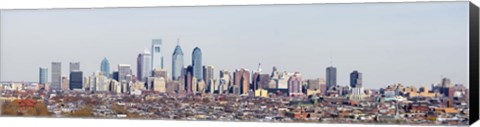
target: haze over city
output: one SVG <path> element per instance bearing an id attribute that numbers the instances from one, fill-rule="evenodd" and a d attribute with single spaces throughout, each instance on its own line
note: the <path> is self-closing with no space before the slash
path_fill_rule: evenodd
<path id="1" fill-rule="evenodd" d="M 150 49 L 152 39 L 163 39 L 162 51 L 165 61 L 165 67 L 171 75 L 172 53 L 178 42 L 183 49 L 185 65 L 191 64 L 192 49 L 197 46 L 202 49 L 203 65 L 214 65 L 216 78 L 220 69 L 234 70 L 240 68 L 257 69 L 258 63 L 262 63 L 263 73 L 270 73 L 274 65 L 281 71 L 300 72 L 305 79 L 314 78 L 325 78 L 325 68 L 331 65 L 337 67 L 337 80 L 339 85 L 349 85 L 349 75 L 354 69 L 363 73 L 363 86 L 367 88 L 376 88 L 395 83 L 402 83 L 408 85 L 427 86 L 433 83 L 439 83 L 442 75 L 451 79 L 455 83 L 468 85 L 468 13 L 467 2 L 438 2 L 432 3 L 327 4 L 307 5 L 246 6 L 186 7 L 132 8 L 80 9 L 27 10 L 7 10 L 1 12 L 1 81 L 38 81 L 38 67 L 51 67 L 51 62 L 57 61 L 62 62 L 62 74 L 67 75 L 69 62 L 80 62 L 80 68 L 87 76 L 100 69 L 100 62 L 105 57 L 110 61 L 111 70 L 115 70 L 118 64 L 130 64 L 136 69 L 136 56 L 146 48 Z"/>

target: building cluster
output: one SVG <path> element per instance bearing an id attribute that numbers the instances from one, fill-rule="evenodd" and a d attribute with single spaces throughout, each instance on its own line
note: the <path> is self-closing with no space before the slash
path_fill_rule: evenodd
<path id="1" fill-rule="evenodd" d="M 151 47 L 138 54 L 136 74 L 130 64 L 118 64 L 116 70 L 110 71 L 110 63 L 106 57 L 100 62 L 100 70 L 90 75 L 86 75 L 81 71 L 79 62 L 70 62 L 69 76 L 61 76 L 62 62 L 51 62 L 51 82 L 48 82 L 48 68 L 40 67 L 39 72 L 39 81 L 34 83 L 16 82 L 2 82 L 0 89 L 2 91 L 1 102 L 28 98 L 36 100 L 47 104 L 49 112 L 56 116 L 62 116 L 78 112 L 85 105 L 90 105 L 89 114 L 93 117 L 128 117 L 195 120 L 199 119 L 208 120 L 276 121 L 283 121 L 369 123 L 379 123 L 438 124 L 468 124 L 468 100 L 469 96 L 468 89 L 460 84 L 453 84 L 450 79 L 444 77 L 439 84 L 433 84 L 430 88 L 426 87 L 405 86 L 401 84 L 392 84 L 380 89 L 364 89 L 362 81 L 364 75 L 356 69 L 350 73 L 350 84 L 345 86 L 337 85 L 337 68 L 332 66 L 326 68 L 326 78 L 305 79 L 300 72 L 292 72 L 280 71 L 274 66 L 271 73 L 263 73 L 260 63 L 255 71 L 241 68 L 232 71 L 228 70 L 219 70 L 218 78 L 214 76 L 215 68 L 211 65 L 204 65 L 202 61 L 202 50 L 198 47 L 193 48 L 191 64 L 184 64 L 184 54 L 178 42 L 172 55 L 172 68 L 170 74 L 164 67 L 164 62 L 162 50 L 162 40 L 154 39 Z"/>

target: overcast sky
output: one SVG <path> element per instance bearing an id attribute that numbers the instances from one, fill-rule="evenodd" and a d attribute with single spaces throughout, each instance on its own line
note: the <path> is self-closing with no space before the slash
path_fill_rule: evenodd
<path id="1" fill-rule="evenodd" d="M 274 65 L 279 71 L 300 72 L 305 79 L 314 78 L 325 78 L 325 68 L 331 65 L 337 67 L 337 78 L 339 85 L 349 85 L 349 75 L 354 69 L 363 73 L 363 83 L 365 88 L 376 88 L 395 83 L 402 83 L 406 85 L 426 86 L 440 82 L 442 76 L 451 78 L 454 83 L 468 85 L 468 2 L 447 2 L 425 3 L 418 3 L 325 4 L 303 5 L 245 6 L 179 7 L 139 8 L 75 9 L 34 10 L 7 10 L 1 12 L 1 81 L 38 81 L 39 67 L 46 67 L 50 70 L 48 80 L 51 81 L 51 61 L 62 61 L 62 75 L 68 75 L 69 62 L 80 62 L 84 76 L 91 75 L 95 71 L 100 70 L 100 62 L 105 56 L 110 62 L 112 71 L 116 69 L 118 64 L 132 64 L 133 73 L 136 74 L 136 57 L 143 49 L 151 47 L 151 40 L 159 38 L 163 40 L 163 52 L 165 59 L 165 66 L 171 76 L 172 54 L 179 38 L 184 54 L 185 65 L 191 64 L 192 49 L 197 46 L 202 49 L 204 64 L 213 65 L 217 76 L 220 69 L 232 70 L 243 67 L 254 71 L 260 62 L 264 73 L 270 73 Z"/>

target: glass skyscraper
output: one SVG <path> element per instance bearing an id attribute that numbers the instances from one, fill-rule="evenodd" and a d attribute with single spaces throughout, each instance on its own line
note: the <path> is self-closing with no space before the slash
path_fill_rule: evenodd
<path id="1" fill-rule="evenodd" d="M 355 70 L 356 71 L 353 71 L 350 75 L 350 84 L 351 88 L 362 88 L 362 73 L 359 72 Z"/>
<path id="2" fill-rule="evenodd" d="M 141 60 L 139 61 L 140 63 L 141 69 L 140 67 L 141 71 L 141 75 L 138 76 L 138 79 L 139 77 L 141 81 L 146 81 L 148 77 L 152 76 L 152 67 L 151 62 L 152 64 L 151 60 L 152 56 L 149 50 L 147 49 L 145 49 L 143 53 L 140 55 L 139 56 Z"/>
<path id="3" fill-rule="evenodd" d="M 327 67 L 326 72 L 326 83 L 327 89 L 331 89 L 330 88 L 337 85 L 337 81 L 336 79 L 337 75 L 336 72 L 336 68 L 331 66 L 329 67 Z"/>
<path id="4" fill-rule="evenodd" d="M 48 69 L 43 67 L 40 67 L 39 72 L 39 84 L 46 84 L 48 81 Z"/>
<path id="5" fill-rule="evenodd" d="M 177 42 L 177 45 L 173 53 L 172 58 L 172 78 L 173 80 L 177 80 L 180 75 L 181 77 L 182 70 L 184 67 L 184 61 L 183 57 L 184 55 L 182 50 L 179 44 Z"/>
<path id="6" fill-rule="evenodd" d="M 203 78 L 203 72 L 202 57 L 202 53 L 200 48 L 196 47 L 197 48 L 194 48 L 192 55 L 192 60 L 193 72 L 193 76 L 196 77 L 197 80 L 202 80 Z"/>
<path id="7" fill-rule="evenodd" d="M 110 75 L 110 64 L 108 60 L 106 59 L 108 58 L 104 58 L 101 63 L 101 65 L 100 69 L 104 76 L 105 75 L 107 77 L 111 76 Z"/>
<path id="8" fill-rule="evenodd" d="M 156 68 L 161 69 L 163 69 L 163 56 L 161 52 L 161 50 L 162 40 L 160 39 L 153 39 L 152 42 L 152 47 L 151 51 L 152 51 L 151 55 L 152 57 L 151 62 L 152 60 L 152 65 L 151 65 L 152 70 Z"/>
<path id="9" fill-rule="evenodd" d="M 74 70 L 70 72 L 70 76 L 69 87 L 70 90 L 78 89 L 82 89 L 83 87 L 83 72 L 78 70 Z"/>

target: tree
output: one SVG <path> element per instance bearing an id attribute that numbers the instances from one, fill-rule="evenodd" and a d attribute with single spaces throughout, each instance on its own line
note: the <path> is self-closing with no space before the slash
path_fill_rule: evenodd
<path id="1" fill-rule="evenodd" d="M 7 101 L 8 102 L 4 102 L 2 105 L 1 115 L 12 116 L 16 116 L 20 115 L 18 113 L 17 107 L 18 109 L 18 105 L 15 103 Z"/>
<path id="2" fill-rule="evenodd" d="M 93 114 L 93 107 L 91 106 L 85 106 L 85 107 L 78 109 L 80 110 L 73 111 L 73 112 L 69 114 L 69 116 L 74 117 L 91 117 L 93 116 L 92 112 Z"/>

